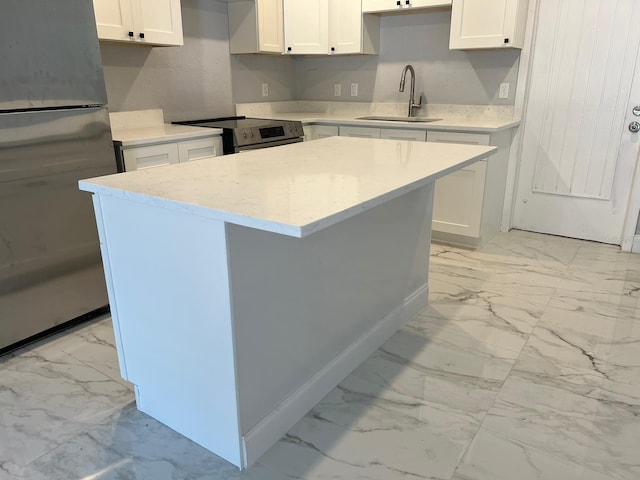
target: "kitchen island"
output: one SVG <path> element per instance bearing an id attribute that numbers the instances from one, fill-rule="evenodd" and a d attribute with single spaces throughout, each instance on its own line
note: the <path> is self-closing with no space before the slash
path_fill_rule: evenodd
<path id="1" fill-rule="evenodd" d="M 337 137 L 80 181 L 80 189 L 92 191 L 122 376 L 134 384 L 138 408 L 242 469 L 252 464 L 324 396 L 427 303 L 429 254 L 434 180 L 494 153 L 493 147 Z"/>

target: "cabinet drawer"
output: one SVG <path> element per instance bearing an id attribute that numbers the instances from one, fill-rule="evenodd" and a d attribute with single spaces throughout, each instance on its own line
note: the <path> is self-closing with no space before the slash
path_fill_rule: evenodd
<path id="1" fill-rule="evenodd" d="M 335 136 L 339 136 L 339 127 L 332 125 L 304 125 L 303 128 L 305 136 L 305 141 L 314 140 L 329 137 Z"/>
<path id="2" fill-rule="evenodd" d="M 380 128 L 370 127 L 344 126 L 339 126 L 339 132 L 340 136 L 358 137 L 365 138 L 380 138 Z"/>
<path id="3" fill-rule="evenodd" d="M 178 147 L 176 143 L 167 143 L 163 144 L 135 147 L 124 150 L 124 156 L 125 170 L 130 171 L 167 165 L 179 162 L 179 158 Z"/>
<path id="4" fill-rule="evenodd" d="M 435 185 L 433 219 L 433 230 L 470 237 L 479 237 L 481 224 L 484 195 L 484 188 L 487 165 L 485 161 L 480 161 L 437 180 Z"/>
<path id="5" fill-rule="evenodd" d="M 221 141 L 220 137 L 213 137 L 209 138 L 178 142 L 179 159 L 180 163 L 196 160 L 221 154 Z"/>
<path id="6" fill-rule="evenodd" d="M 380 132 L 380 138 L 383 139 L 409 140 L 414 141 L 419 141 L 424 142 L 426 139 L 426 132 L 423 130 L 411 130 L 393 129 L 383 128 Z"/>
<path id="7" fill-rule="evenodd" d="M 488 146 L 490 142 L 490 135 L 485 134 L 450 132 L 428 131 L 427 134 L 427 142 L 453 143 L 468 144 L 483 145 Z"/>

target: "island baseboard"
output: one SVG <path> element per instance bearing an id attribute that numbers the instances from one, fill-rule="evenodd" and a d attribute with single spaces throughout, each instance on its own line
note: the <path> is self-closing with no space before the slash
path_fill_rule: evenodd
<path id="1" fill-rule="evenodd" d="M 387 315 L 311 378 L 296 391 L 289 396 L 261 421 L 245 434 L 242 439 L 243 453 L 243 467 L 250 466 L 260 457 L 339 383 L 371 355 L 407 322 L 427 306 L 428 300 L 428 285 L 424 284 Z"/>

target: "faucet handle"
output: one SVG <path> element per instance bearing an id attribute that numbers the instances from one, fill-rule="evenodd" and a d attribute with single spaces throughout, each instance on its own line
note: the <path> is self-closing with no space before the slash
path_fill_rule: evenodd
<path id="1" fill-rule="evenodd" d="M 424 95 L 420 94 L 419 101 L 420 102 L 416 104 L 414 103 L 413 102 L 412 107 L 418 108 L 422 108 L 423 104 L 423 96 Z"/>

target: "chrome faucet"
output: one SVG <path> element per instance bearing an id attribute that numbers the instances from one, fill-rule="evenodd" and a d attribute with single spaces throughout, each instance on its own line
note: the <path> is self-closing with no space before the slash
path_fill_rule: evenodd
<path id="1" fill-rule="evenodd" d="M 413 108 L 422 108 L 422 102 L 423 98 L 421 94 L 418 105 L 414 103 L 415 79 L 415 73 L 414 68 L 410 65 L 406 65 L 402 71 L 399 89 L 399 92 L 404 92 L 406 75 L 408 70 L 411 74 L 411 81 L 409 102 L 408 109 L 408 117 L 412 117 Z"/>

